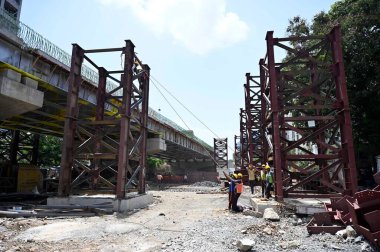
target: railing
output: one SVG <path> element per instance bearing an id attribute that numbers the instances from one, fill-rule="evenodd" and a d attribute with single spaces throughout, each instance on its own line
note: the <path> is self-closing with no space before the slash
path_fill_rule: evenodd
<path id="1" fill-rule="evenodd" d="M 61 63 L 69 67 L 71 66 L 71 55 L 66 52 L 48 40 L 28 26 L 21 22 L 16 20 L 9 15 L 4 9 L 0 9 L 0 28 L 5 29 L 15 35 L 22 40 L 23 46 L 26 49 L 39 50 L 57 60 Z M 150 108 L 149 109 L 149 115 L 159 121 L 166 124 L 183 133 L 187 135 L 188 137 L 193 139 L 208 149 L 212 151 L 212 147 L 200 139 L 193 135 L 188 133 L 187 131 L 169 119 L 163 116 L 157 112 Z M 98 73 L 93 70 L 86 65 L 82 65 L 82 69 L 81 72 L 82 76 L 88 80 L 97 87 L 98 79 Z M 114 88 L 116 84 L 111 81 L 107 82 L 107 89 L 110 90 Z"/>
<path id="2" fill-rule="evenodd" d="M 149 109 L 148 113 L 150 117 L 168 125 L 172 127 L 178 131 L 184 134 L 188 137 L 193 139 L 202 145 L 207 149 L 209 150 L 213 150 L 213 148 L 202 140 L 197 137 L 189 132 L 190 131 L 186 130 L 171 120 L 162 115 L 156 111 L 150 108 Z"/>

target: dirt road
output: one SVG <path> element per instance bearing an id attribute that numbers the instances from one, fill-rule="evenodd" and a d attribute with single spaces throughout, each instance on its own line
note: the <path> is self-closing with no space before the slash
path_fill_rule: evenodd
<path id="1" fill-rule="evenodd" d="M 280 222 L 271 223 L 259 218 L 242 214 L 231 213 L 227 209 L 227 194 L 213 193 L 198 194 L 191 189 L 183 188 L 173 188 L 169 191 L 150 191 L 155 197 L 155 203 L 144 209 L 137 210 L 127 215 L 108 215 L 99 217 L 52 219 L 0 219 L 0 251 L 147 251 L 237 251 L 236 241 L 241 238 L 249 238 L 256 242 L 254 251 L 274 251 L 278 250 L 299 251 L 333 251 L 337 250 L 350 251 L 360 251 L 366 242 L 347 242 L 335 236 L 326 234 L 309 236 L 306 231 L 305 223 L 293 227 L 291 218 L 282 218 Z M 240 204 L 247 204 L 250 196 L 247 192 L 241 196 Z M 267 234 L 262 231 L 266 226 L 272 231 Z M 205 188 L 201 191 L 215 190 L 213 188 Z"/>

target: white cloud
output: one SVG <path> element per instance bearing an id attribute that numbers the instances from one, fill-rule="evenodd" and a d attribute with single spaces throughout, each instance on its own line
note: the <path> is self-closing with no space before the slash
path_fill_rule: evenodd
<path id="1" fill-rule="evenodd" d="M 106 5 L 114 5 L 118 7 L 126 7 L 131 9 L 138 19 L 154 32 L 159 35 L 168 34 L 174 39 L 174 42 L 181 44 L 194 53 L 202 55 L 219 48 L 223 48 L 244 40 L 247 36 L 249 29 L 248 25 L 238 17 L 237 13 L 227 12 L 225 0 L 97 0 Z"/>

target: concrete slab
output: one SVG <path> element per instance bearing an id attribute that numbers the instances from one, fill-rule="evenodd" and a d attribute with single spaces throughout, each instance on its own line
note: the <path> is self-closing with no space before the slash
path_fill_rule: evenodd
<path id="1" fill-rule="evenodd" d="M 289 207 L 295 210 L 297 214 L 303 214 L 312 215 L 312 214 L 325 211 L 324 204 L 325 203 L 330 203 L 330 199 L 326 198 L 299 198 L 295 199 L 291 198 L 288 198 L 284 199 L 284 204 Z"/>
<path id="2" fill-rule="evenodd" d="M 0 120 L 1 120 L 30 111 L 35 110 L 42 107 L 44 97 L 44 93 L 40 91 L 8 78 L 4 76 L 0 76 Z"/>
<path id="3" fill-rule="evenodd" d="M 262 198 L 251 198 L 250 201 L 252 206 L 254 210 L 260 212 L 260 213 L 264 213 L 264 210 L 267 208 L 272 208 L 276 211 L 277 208 L 281 207 L 282 204 L 276 201 L 272 200 L 267 200 L 269 201 L 262 200 Z"/>
<path id="4" fill-rule="evenodd" d="M 108 194 L 86 195 L 79 195 L 81 196 L 74 195 L 67 197 L 49 197 L 47 200 L 47 206 L 62 205 L 76 205 L 85 207 L 86 206 L 104 205 L 108 204 L 112 205 L 115 212 L 124 212 L 129 211 L 135 209 L 143 208 L 154 202 L 153 195 L 149 193 L 140 195 L 136 193 L 129 193 L 125 199 L 120 200 L 115 198 L 115 195 Z"/>

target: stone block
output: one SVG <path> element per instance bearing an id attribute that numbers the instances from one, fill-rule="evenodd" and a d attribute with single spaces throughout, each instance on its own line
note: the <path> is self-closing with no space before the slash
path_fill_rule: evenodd
<path id="1" fill-rule="evenodd" d="M 25 84 L 25 85 L 34 89 L 37 89 L 38 87 L 38 82 L 28 77 L 24 76 L 22 76 L 21 79 L 21 83 Z"/>
<path id="2" fill-rule="evenodd" d="M 263 217 L 265 220 L 278 221 L 280 220 L 280 218 L 278 214 L 271 208 L 266 208 L 264 211 Z"/>
<path id="3" fill-rule="evenodd" d="M 21 74 L 11 69 L 4 69 L 0 70 L 0 76 L 2 76 L 14 81 L 21 82 Z"/>
<path id="4" fill-rule="evenodd" d="M 264 210 L 268 208 L 271 208 L 276 209 L 280 208 L 282 204 L 276 201 L 269 200 L 264 200 L 260 198 L 250 198 L 251 204 L 254 210 L 259 212 L 264 213 Z"/>
<path id="5" fill-rule="evenodd" d="M 244 252 L 248 251 L 251 251 L 254 245 L 255 245 L 255 241 L 245 238 L 237 241 L 237 246 L 239 250 Z"/>

